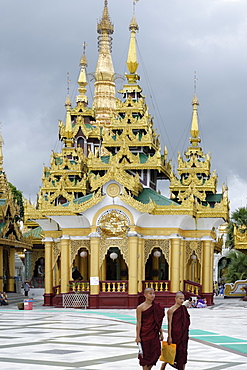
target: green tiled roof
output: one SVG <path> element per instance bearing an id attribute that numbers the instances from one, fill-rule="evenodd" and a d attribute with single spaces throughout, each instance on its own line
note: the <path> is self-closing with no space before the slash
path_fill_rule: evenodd
<path id="1" fill-rule="evenodd" d="M 173 204 L 179 205 L 179 204 L 164 196 L 149 188 L 144 188 L 142 192 L 136 197 L 134 197 L 136 200 L 144 204 L 148 204 L 150 200 L 150 199 L 155 203 L 158 205 L 163 205 L 165 206 Z"/>
<path id="2" fill-rule="evenodd" d="M 220 202 L 222 199 L 222 194 L 208 194 L 206 197 L 206 201 L 209 202 Z"/>
<path id="3" fill-rule="evenodd" d="M 86 123 L 85 126 L 87 128 L 93 129 L 93 126 L 90 124 Z"/>
<path id="4" fill-rule="evenodd" d="M 6 204 L 6 199 L 0 199 L 0 206 L 2 206 Z"/>
<path id="5" fill-rule="evenodd" d="M 90 194 L 86 195 L 82 197 L 78 198 L 73 201 L 75 205 L 76 204 L 80 204 L 85 202 L 89 200 L 93 195 L 94 194 Z M 66 207 L 69 205 L 69 202 L 65 203 L 62 205 Z"/>
<path id="6" fill-rule="evenodd" d="M 0 232 L 1 232 L 3 228 L 6 224 L 5 222 L 1 223 L 0 224 Z"/>
<path id="7" fill-rule="evenodd" d="M 42 234 L 43 229 L 39 226 L 35 228 L 30 230 L 22 235 L 25 237 L 33 236 L 31 237 L 38 239 L 42 239 L 41 232 Z"/>
<path id="8" fill-rule="evenodd" d="M 139 153 L 140 163 L 145 163 L 147 161 L 148 157 L 148 156 L 143 153 Z"/>
<path id="9" fill-rule="evenodd" d="M 100 157 L 102 162 L 105 163 L 109 163 L 109 160 L 110 156 L 103 156 L 101 157 Z"/>

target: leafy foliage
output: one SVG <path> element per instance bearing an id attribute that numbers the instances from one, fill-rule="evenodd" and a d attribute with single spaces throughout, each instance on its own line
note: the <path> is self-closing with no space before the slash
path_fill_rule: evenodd
<path id="1" fill-rule="evenodd" d="M 19 215 L 16 215 L 16 221 L 19 221 L 23 219 L 24 215 L 24 208 L 23 201 L 22 192 L 19 190 L 13 185 L 9 182 L 9 185 L 13 195 L 15 201 L 16 199 L 17 203 L 19 206 L 20 212 L 19 210 Z"/>
<path id="2" fill-rule="evenodd" d="M 228 266 L 227 271 L 226 278 L 226 282 L 231 283 L 235 282 L 237 280 L 246 280 L 247 278 L 247 255 L 239 251 L 233 250 L 232 249 L 227 257 L 231 260 Z"/>

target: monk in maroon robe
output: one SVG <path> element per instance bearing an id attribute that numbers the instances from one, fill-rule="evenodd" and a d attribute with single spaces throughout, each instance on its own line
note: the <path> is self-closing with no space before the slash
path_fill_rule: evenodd
<path id="1" fill-rule="evenodd" d="M 187 362 L 187 350 L 189 335 L 188 336 L 189 331 L 190 319 L 187 309 L 185 305 L 183 305 L 184 300 L 184 296 L 182 292 L 177 292 L 175 298 L 175 305 L 170 308 L 167 313 L 168 315 L 168 336 L 167 340 L 168 344 L 175 343 L 176 345 L 176 355 L 173 367 L 179 370 L 184 370 Z M 160 370 L 164 370 L 166 366 L 166 363 L 163 363 Z"/>
<path id="2" fill-rule="evenodd" d="M 137 317 L 136 338 L 136 342 L 141 344 L 143 355 L 140 354 L 138 355 L 140 366 L 142 366 L 144 370 L 150 370 L 156 363 L 160 356 L 161 352 L 161 345 L 160 341 L 163 340 L 163 334 L 161 326 L 164 315 L 164 308 L 159 304 L 154 302 L 155 294 L 153 288 L 146 288 L 144 292 L 145 300 L 142 304 L 137 307 L 136 313 Z"/>

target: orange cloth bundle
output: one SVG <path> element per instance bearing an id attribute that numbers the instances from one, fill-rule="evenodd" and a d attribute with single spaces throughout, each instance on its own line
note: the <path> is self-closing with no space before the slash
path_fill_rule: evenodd
<path id="1" fill-rule="evenodd" d="M 162 341 L 162 346 L 160 360 L 161 361 L 168 363 L 173 365 L 174 363 L 175 358 L 176 354 L 176 344 L 173 344 L 173 343 L 169 345 L 167 342 L 168 341 Z"/>

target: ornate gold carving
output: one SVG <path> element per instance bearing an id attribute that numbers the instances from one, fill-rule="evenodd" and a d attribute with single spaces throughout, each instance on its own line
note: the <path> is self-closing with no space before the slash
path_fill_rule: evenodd
<path id="1" fill-rule="evenodd" d="M 170 263 L 170 259 L 169 248 L 170 243 L 169 240 L 159 239 L 145 239 L 144 242 L 144 263 L 146 263 L 149 256 L 154 248 L 160 248 L 163 253 L 168 264 Z"/>
<path id="2" fill-rule="evenodd" d="M 129 222 L 127 218 L 124 214 L 120 213 L 119 210 L 112 210 L 111 212 L 107 212 L 106 214 L 101 217 L 99 224 L 99 229 L 102 236 L 102 238 L 118 237 L 125 238 L 129 229 Z"/>
<path id="3" fill-rule="evenodd" d="M 121 168 L 119 164 L 116 164 L 109 168 L 105 175 L 101 177 L 100 175 L 90 174 L 89 179 L 92 190 L 93 191 L 103 186 L 103 185 L 111 180 L 115 180 L 128 189 L 135 195 L 139 195 L 138 194 L 142 189 L 143 188 L 141 183 L 140 182 L 138 174 L 134 176 L 128 174 Z"/>
<path id="4" fill-rule="evenodd" d="M 58 242 L 53 242 L 52 246 L 53 252 L 53 269 L 54 267 L 55 266 L 57 261 L 61 254 L 61 245 L 60 241 L 56 241 Z"/>
<path id="5" fill-rule="evenodd" d="M 150 213 L 154 210 L 155 206 L 155 203 L 150 199 L 149 203 L 148 204 L 144 204 L 136 200 L 124 189 L 122 193 L 123 194 L 119 196 L 120 199 L 132 207 L 141 212 Z"/>
<path id="6" fill-rule="evenodd" d="M 128 265 L 128 258 L 129 260 L 128 251 L 128 245 L 127 238 L 119 239 L 113 239 L 115 238 L 108 239 L 102 238 L 100 242 L 100 266 L 102 265 L 103 261 L 104 260 L 107 253 L 107 250 L 111 247 L 118 247 L 125 261 L 126 265 Z"/>
<path id="7" fill-rule="evenodd" d="M 107 194 L 111 197 L 113 197 L 113 198 L 118 196 L 120 193 L 120 187 L 119 185 L 114 183 L 115 184 L 111 183 L 113 184 L 109 184 L 106 189 Z"/>
<path id="8" fill-rule="evenodd" d="M 191 255 L 192 255 L 194 251 L 201 265 L 202 261 L 202 241 L 197 240 L 195 241 L 185 241 L 185 254 L 186 262 L 187 264 L 190 259 Z"/>
<path id="9" fill-rule="evenodd" d="M 72 267 L 73 263 L 73 262 L 78 252 L 81 248 L 86 248 L 90 255 L 90 240 L 70 240 L 70 250 L 71 254 L 70 255 L 70 262 Z"/>
<path id="10" fill-rule="evenodd" d="M 42 251 L 32 251 L 31 258 L 31 274 L 33 275 L 34 270 L 35 268 L 35 264 L 39 259 L 40 257 L 45 258 L 45 255 L 44 250 L 40 250 Z"/>

